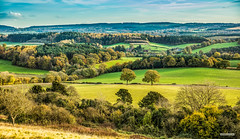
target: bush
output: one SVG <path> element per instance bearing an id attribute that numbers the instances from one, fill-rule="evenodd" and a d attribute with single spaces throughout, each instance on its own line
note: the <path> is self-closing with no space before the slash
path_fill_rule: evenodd
<path id="1" fill-rule="evenodd" d="M 31 93 L 39 94 L 40 93 L 45 91 L 41 85 L 35 85 L 28 91 Z"/>

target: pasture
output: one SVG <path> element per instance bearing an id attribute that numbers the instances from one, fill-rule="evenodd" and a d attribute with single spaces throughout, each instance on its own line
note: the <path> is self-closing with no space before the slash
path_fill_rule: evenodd
<path id="1" fill-rule="evenodd" d="M 177 45 L 169 45 L 157 43 L 149 42 L 149 44 L 144 44 L 140 46 L 145 50 L 149 50 L 157 52 L 164 51 L 169 50 L 167 49 L 178 48 L 185 48 L 185 47 L 198 44 L 198 43 L 185 44 Z M 130 44 L 126 43 L 119 43 L 111 45 L 106 45 L 102 46 L 105 48 L 108 47 L 112 48 L 110 47 L 114 47 L 119 45 L 123 46 L 122 45 L 126 47 L 124 48 L 129 48 L 130 46 Z M 135 44 L 132 46 L 136 47 L 140 45 L 139 44 Z"/>
<path id="2" fill-rule="evenodd" d="M 197 49 L 192 51 L 192 53 L 197 53 L 201 50 L 205 53 L 209 52 L 212 48 L 216 48 L 214 49 L 221 48 L 225 48 L 238 46 L 240 45 L 236 42 L 231 42 L 229 43 L 221 43 L 215 44 L 205 47 Z"/>
<path id="3" fill-rule="evenodd" d="M 230 66 L 233 67 L 237 67 L 238 65 L 239 62 L 240 64 L 240 60 L 230 60 Z"/>
<path id="4" fill-rule="evenodd" d="M 175 85 L 152 85 L 154 86 L 148 85 L 122 85 L 110 84 L 112 85 L 106 84 L 69 84 L 70 86 L 74 86 L 77 90 L 80 95 L 81 98 L 94 99 L 99 99 L 108 101 L 112 103 L 116 103 L 117 97 L 115 94 L 119 89 L 128 89 L 132 96 L 133 100 L 133 104 L 134 106 L 138 106 L 138 102 L 145 96 L 146 96 L 148 92 L 152 91 L 156 91 L 163 95 L 165 97 L 172 103 L 174 103 L 175 98 L 177 94 L 177 93 L 181 86 Z M 228 106 L 229 105 L 235 106 L 233 105 L 235 105 L 237 101 L 237 97 L 239 97 L 240 95 L 240 89 L 220 89 L 220 90 L 226 98 Z"/>
<path id="5" fill-rule="evenodd" d="M 10 61 L 0 59 L 0 72 L 3 72 L 8 71 L 9 73 L 24 74 L 31 74 L 42 75 L 48 73 L 48 71 L 36 69 L 32 69 L 16 66 L 11 64 L 13 63 Z"/>
<path id="6" fill-rule="evenodd" d="M 104 62 L 107 66 L 108 69 L 110 67 L 113 66 L 118 63 L 121 64 L 122 64 L 126 62 L 134 61 L 138 59 L 141 59 L 141 57 L 123 57 L 117 60 L 113 60 L 106 62 Z M 100 68 L 98 67 L 102 64 L 97 64 L 96 63 L 95 68 Z"/>
<path id="7" fill-rule="evenodd" d="M 174 83 L 179 84 L 203 84 L 207 82 L 213 82 L 217 85 L 219 86 L 240 87 L 240 81 L 239 83 L 240 74 L 240 70 L 227 70 L 223 69 L 207 68 L 163 68 L 161 69 L 154 69 L 157 70 L 160 74 L 161 78 L 159 83 L 162 84 L 170 84 Z M 125 81 L 121 81 L 120 78 L 121 72 L 117 72 L 113 73 L 110 73 L 104 74 L 94 78 L 88 79 L 77 80 L 76 82 L 92 82 L 113 83 L 125 83 Z M 137 78 L 130 83 L 143 83 L 141 79 L 145 76 L 144 75 L 147 70 L 135 70 L 136 77 Z"/>

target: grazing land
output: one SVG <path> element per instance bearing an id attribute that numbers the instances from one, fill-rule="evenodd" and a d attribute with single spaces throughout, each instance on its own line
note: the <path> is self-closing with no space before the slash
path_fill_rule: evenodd
<path id="1" fill-rule="evenodd" d="M 209 52 L 212 48 L 225 48 L 238 46 L 240 45 L 236 42 L 232 42 L 228 43 L 223 43 L 215 44 L 205 47 L 194 50 L 191 52 L 194 53 L 199 52 L 201 50 L 205 53 Z"/>
<path id="2" fill-rule="evenodd" d="M 230 60 L 230 66 L 233 67 L 237 67 L 238 65 L 239 62 L 240 64 L 240 60 Z"/>
<path id="3" fill-rule="evenodd" d="M 148 85 L 121 85 L 111 84 L 113 85 L 103 84 L 98 85 L 92 84 L 72 84 L 69 86 L 74 86 L 77 90 L 80 95 L 81 98 L 96 99 L 106 100 L 112 103 L 116 103 L 117 98 L 118 97 L 114 94 L 120 90 L 118 89 L 128 89 L 131 94 L 133 97 L 133 105 L 137 107 L 137 104 L 143 97 L 147 95 L 148 92 L 152 91 L 156 91 L 163 95 L 165 97 L 172 103 L 174 102 L 176 95 L 179 90 L 181 86 L 175 85 L 177 86 L 171 85 L 152 85 L 154 86 Z M 225 95 L 227 102 L 227 104 L 234 106 L 235 105 L 237 101 L 237 97 L 240 96 L 240 89 L 221 89 L 220 91 Z"/>
<path id="4" fill-rule="evenodd" d="M 170 84 L 174 83 L 179 84 L 202 84 L 208 82 L 213 82 L 217 85 L 219 86 L 240 87 L 240 83 L 239 81 L 240 75 L 240 71 L 238 70 L 227 70 L 223 69 L 205 68 L 169 68 L 165 69 L 154 69 L 157 70 L 160 74 L 161 78 L 160 79 L 160 84 Z M 78 80 L 77 82 L 92 82 L 113 83 L 124 83 L 126 82 L 120 80 L 120 78 L 121 72 L 117 72 L 113 73 L 110 73 L 101 75 L 97 77 L 89 79 Z M 135 70 L 136 75 L 136 79 L 131 82 L 133 83 L 143 83 L 142 79 L 144 75 L 147 70 Z"/>
<path id="5" fill-rule="evenodd" d="M 144 50 L 160 51 L 165 51 L 169 49 L 176 48 L 185 48 L 187 46 L 195 45 L 199 43 L 182 44 L 180 45 L 169 45 L 157 43 L 149 42 L 149 44 L 145 44 L 141 45 Z M 114 47 L 120 45 L 122 45 L 126 47 L 124 48 L 129 48 L 130 46 L 130 44 L 128 43 L 116 43 L 118 44 L 109 45 L 105 45 L 102 47 Z M 139 44 L 135 44 L 132 46 L 136 47 L 140 45 Z"/>
<path id="6" fill-rule="evenodd" d="M 124 62 L 134 61 L 138 59 L 141 59 L 141 57 L 123 57 L 117 60 L 112 60 L 107 62 L 103 62 L 107 65 L 107 69 L 108 68 L 118 63 L 121 64 L 126 63 Z M 96 63 L 95 68 L 97 68 L 101 65 L 99 64 L 97 64 Z"/>
<path id="7" fill-rule="evenodd" d="M 40 75 L 48 73 L 48 71 L 36 69 L 32 69 L 16 66 L 11 64 L 11 61 L 4 60 L 0 59 L 0 72 L 4 72 L 7 71 L 11 73 L 22 74 L 33 74 Z"/>

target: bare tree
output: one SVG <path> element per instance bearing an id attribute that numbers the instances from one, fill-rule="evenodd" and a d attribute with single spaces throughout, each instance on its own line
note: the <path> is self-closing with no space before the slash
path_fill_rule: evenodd
<path id="1" fill-rule="evenodd" d="M 4 108 L 3 111 L 11 117 L 13 126 L 15 125 L 15 120 L 17 116 L 23 113 L 25 113 L 31 109 L 32 103 L 30 100 L 29 101 L 25 95 L 25 94 L 19 92 L 15 90 L 1 89 L 0 90 L 0 105 Z"/>
<path id="2" fill-rule="evenodd" d="M 208 84 L 205 86 L 194 86 L 194 85 L 182 87 L 178 93 L 176 98 L 176 102 L 177 106 L 180 106 L 190 108 L 192 111 L 201 109 L 202 108 L 207 105 L 222 104 L 226 102 L 225 99 L 225 98 L 216 86 L 212 84 Z"/>

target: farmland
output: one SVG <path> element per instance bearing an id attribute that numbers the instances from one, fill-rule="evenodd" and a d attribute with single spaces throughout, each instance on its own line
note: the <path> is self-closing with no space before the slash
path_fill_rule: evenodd
<path id="1" fill-rule="evenodd" d="M 106 62 L 103 63 L 107 65 L 107 69 L 108 68 L 118 63 L 121 64 L 126 63 L 124 62 L 134 61 L 138 59 L 141 59 L 141 57 L 123 57 L 117 60 L 114 60 Z M 95 66 L 97 69 L 100 65 L 101 64 L 96 64 Z"/>
<path id="2" fill-rule="evenodd" d="M 240 71 L 236 70 L 228 70 L 209 68 L 168 68 L 166 69 L 157 69 L 161 76 L 160 81 L 161 84 L 170 84 L 174 83 L 179 84 L 201 84 L 207 82 L 213 82 L 217 85 L 224 86 L 236 87 L 240 87 L 239 76 L 240 78 Z M 117 73 L 112 73 L 104 74 L 94 78 L 88 79 L 79 80 L 76 82 L 92 82 L 113 83 L 124 83 L 126 82 L 120 80 L 120 76 L 121 72 L 115 72 Z M 143 83 L 142 79 L 144 75 L 147 70 L 135 70 L 136 76 L 137 76 L 133 83 Z"/>
<path id="3" fill-rule="evenodd" d="M 178 45 L 169 45 L 157 43 L 150 42 L 149 44 L 143 44 L 141 45 L 144 50 L 160 51 L 165 51 L 169 49 L 176 48 L 185 48 L 187 46 L 195 45 L 199 43 L 184 44 Z M 119 45 L 123 46 L 122 45 L 126 47 L 124 48 L 129 48 L 130 46 L 130 44 L 126 43 L 116 43 L 118 44 L 109 45 L 105 45 L 102 47 L 111 47 L 109 48 L 114 47 Z M 136 47 L 140 45 L 139 44 L 135 44 L 132 46 Z"/>
<path id="4" fill-rule="evenodd" d="M 172 103 L 174 102 L 176 95 L 180 88 L 180 86 L 168 85 L 152 85 L 154 86 L 146 85 L 110 85 L 106 84 L 98 85 L 93 85 L 75 84 L 71 84 L 71 86 L 73 86 L 77 89 L 79 94 L 81 98 L 95 99 L 106 100 L 112 103 L 116 103 L 117 97 L 115 94 L 118 90 L 124 88 L 124 89 L 128 89 L 131 94 L 133 97 L 133 105 L 136 106 L 139 101 L 145 96 L 146 96 L 149 91 L 156 91 L 158 92 L 168 99 Z M 235 105 L 237 101 L 237 97 L 240 96 L 240 90 L 234 89 L 221 89 L 221 92 L 226 96 L 227 104 L 234 106 Z"/>
<path id="5" fill-rule="evenodd" d="M 215 44 L 205 47 L 197 49 L 192 51 L 192 53 L 196 53 L 200 51 L 201 50 L 205 53 L 209 52 L 212 48 L 225 48 L 238 46 L 240 45 L 236 42 L 231 42 L 229 43 L 223 43 Z"/>
<path id="6" fill-rule="evenodd" d="M 11 64 L 11 61 L 4 60 L 0 59 L 0 72 L 4 72 L 7 71 L 11 73 L 24 74 L 33 74 L 40 75 L 48 73 L 48 71 L 36 69 L 32 69 L 16 66 Z"/>
<path id="7" fill-rule="evenodd" d="M 240 60 L 230 60 L 231 67 L 237 67 L 238 65 L 239 62 L 240 64 Z"/>

